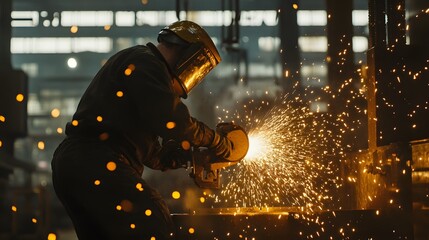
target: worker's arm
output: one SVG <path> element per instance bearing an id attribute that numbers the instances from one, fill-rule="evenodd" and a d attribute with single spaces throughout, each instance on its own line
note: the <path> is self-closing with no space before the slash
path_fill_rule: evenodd
<path id="1" fill-rule="evenodd" d="M 141 120 L 147 123 L 148 129 L 165 140 L 171 139 L 178 142 L 187 141 L 193 146 L 198 147 L 208 147 L 214 149 L 216 154 L 228 154 L 231 145 L 226 138 L 219 135 L 205 124 L 190 116 L 188 109 L 186 106 L 175 93 L 172 88 L 171 79 L 164 64 L 154 57 L 148 57 L 144 63 L 134 63 L 135 69 L 127 79 L 127 90 L 131 95 L 132 100 L 137 106 Z"/>

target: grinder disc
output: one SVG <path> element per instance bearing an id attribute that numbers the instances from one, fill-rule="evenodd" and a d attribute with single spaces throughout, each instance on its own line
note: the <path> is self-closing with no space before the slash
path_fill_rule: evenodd
<path id="1" fill-rule="evenodd" d="M 249 147 L 249 140 L 246 132 L 239 126 L 235 125 L 233 130 L 227 133 L 226 137 L 233 143 L 233 148 L 229 156 L 230 157 L 225 158 L 226 160 L 231 161 L 233 162 L 242 160 L 246 155 L 248 151 Z"/>

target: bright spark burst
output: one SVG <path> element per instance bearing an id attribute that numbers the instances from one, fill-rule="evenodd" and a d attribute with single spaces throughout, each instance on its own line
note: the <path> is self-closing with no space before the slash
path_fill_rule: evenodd
<path id="1" fill-rule="evenodd" d="M 259 119 L 256 115 L 261 112 L 263 108 L 252 109 L 250 114 L 242 118 L 237 113 L 237 119 L 246 119 L 244 123 L 248 131 L 250 145 L 248 155 L 234 168 L 225 169 L 225 185 L 220 195 L 216 197 L 217 202 L 231 203 L 236 207 L 272 207 L 276 206 L 313 207 L 322 207 L 322 200 L 329 198 L 329 191 L 326 185 L 334 177 L 324 177 L 322 182 L 322 175 L 331 175 L 330 163 L 324 163 L 323 156 L 326 152 L 328 133 L 324 128 L 318 130 L 321 124 L 307 107 L 297 107 L 294 99 L 294 104 L 285 98 L 277 103 L 263 116 Z M 246 104 L 244 108 L 250 108 Z"/>

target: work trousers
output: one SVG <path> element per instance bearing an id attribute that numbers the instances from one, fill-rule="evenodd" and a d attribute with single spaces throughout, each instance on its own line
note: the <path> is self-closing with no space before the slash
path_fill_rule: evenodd
<path id="1" fill-rule="evenodd" d="M 93 240 L 118 239 L 116 240 L 139 239 L 157 240 L 166 239 L 174 239 L 174 228 L 168 208 L 158 192 L 150 187 L 141 177 L 139 173 L 129 164 L 129 160 L 120 152 L 116 151 L 108 143 L 95 138 L 73 136 L 65 139 L 55 151 L 52 162 L 53 183 L 56 194 L 68 213 L 74 225 L 77 236 L 81 240 L 89 239 Z"/>

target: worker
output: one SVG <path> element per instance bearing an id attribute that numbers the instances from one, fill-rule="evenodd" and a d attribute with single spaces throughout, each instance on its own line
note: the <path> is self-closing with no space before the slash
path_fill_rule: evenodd
<path id="1" fill-rule="evenodd" d="M 221 60 L 219 53 L 206 31 L 196 23 L 189 21 L 178 21 L 162 29 L 158 35 L 158 44 L 137 45 L 118 52 L 109 59 L 98 72 L 83 95 L 72 119 L 66 126 L 66 138 L 57 148 L 53 156 L 52 165 L 53 183 L 56 194 L 73 222 L 78 239 L 175 239 L 175 228 L 168 209 L 159 192 L 147 184 L 142 178 L 144 166 L 158 170 L 174 169 L 180 167 L 180 160 L 190 147 L 206 147 L 219 157 L 228 157 L 233 147 L 231 142 L 219 131 L 214 130 L 191 116 L 187 107 L 180 99 L 186 97 Z M 174 141 L 183 152 L 165 147 Z"/>

